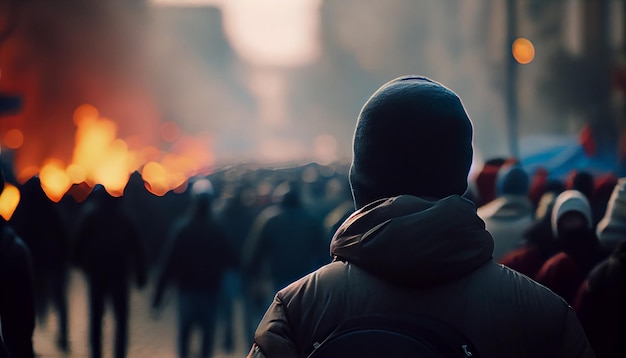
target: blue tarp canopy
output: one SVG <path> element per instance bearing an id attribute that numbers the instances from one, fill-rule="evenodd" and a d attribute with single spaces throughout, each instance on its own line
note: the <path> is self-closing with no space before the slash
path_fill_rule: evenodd
<path id="1" fill-rule="evenodd" d="M 522 149 L 521 162 L 524 168 L 530 173 L 534 173 L 537 168 L 542 167 L 548 170 L 550 177 L 562 179 L 574 170 L 584 170 L 596 175 L 600 175 L 612 173 L 619 177 L 626 177 L 626 160 L 619 161 L 616 149 L 615 154 L 588 156 L 577 138 L 567 137 L 535 136 L 524 140 L 519 144 Z"/>

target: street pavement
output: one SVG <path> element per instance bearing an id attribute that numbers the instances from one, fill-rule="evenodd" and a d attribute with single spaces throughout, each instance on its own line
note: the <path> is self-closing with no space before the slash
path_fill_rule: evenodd
<path id="1" fill-rule="evenodd" d="M 131 296 L 128 358 L 176 358 L 176 323 L 174 294 L 169 294 L 169 300 L 157 316 L 150 310 L 151 295 L 153 291 L 153 287 L 149 285 L 142 290 L 133 290 Z M 38 322 L 34 335 L 34 345 L 37 356 L 44 358 L 59 357 L 70 358 L 89 357 L 88 342 L 88 317 L 87 288 L 83 276 L 78 272 L 73 272 L 70 277 L 70 283 L 68 291 L 70 352 L 66 354 L 59 351 L 55 346 L 57 322 L 52 308 L 45 323 Z M 230 353 L 224 352 L 220 344 L 223 336 L 223 329 L 217 326 L 214 358 L 245 357 L 249 349 L 243 335 L 242 307 L 241 302 L 235 302 L 235 351 Z M 103 323 L 103 358 L 112 358 L 114 323 L 111 312 L 107 310 Z M 199 352 L 200 342 L 197 332 L 192 338 L 192 353 Z"/>

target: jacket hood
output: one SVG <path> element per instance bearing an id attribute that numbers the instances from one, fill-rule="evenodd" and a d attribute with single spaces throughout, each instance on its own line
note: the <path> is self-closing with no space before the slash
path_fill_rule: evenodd
<path id="1" fill-rule="evenodd" d="M 494 244 L 491 235 L 486 231 L 484 222 L 477 216 L 475 204 L 461 196 L 455 195 L 436 201 L 431 201 L 413 196 L 403 195 L 397 197 L 375 201 L 352 214 L 338 229 L 331 243 L 331 255 L 338 259 L 348 261 L 372 274 L 399 285 L 414 287 L 425 287 L 438 285 L 465 276 L 492 258 Z"/>

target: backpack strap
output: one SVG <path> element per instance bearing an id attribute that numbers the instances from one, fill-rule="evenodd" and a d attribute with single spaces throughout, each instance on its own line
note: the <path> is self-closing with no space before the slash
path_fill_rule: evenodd
<path id="1" fill-rule="evenodd" d="M 307 358 L 358 356 L 406 356 L 460 358 L 480 358 L 478 351 L 468 338 L 457 328 L 449 324 L 433 318 L 422 316 L 401 317 L 384 315 L 366 315 L 348 319 L 341 323 L 323 342 L 314 344 L 314 350 Z"/>

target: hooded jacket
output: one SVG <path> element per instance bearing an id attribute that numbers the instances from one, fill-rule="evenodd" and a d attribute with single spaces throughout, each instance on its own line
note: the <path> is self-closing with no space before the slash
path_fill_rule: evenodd
<path id="1" fill-rule="evenodd" d="M 373 202 L 352 214 L 337 231 L 331 243 L 331 254 L 336 260 L 279 291 L 256 331 L 254 355 L 270 357 L 305 357 L 345 319 L 367 314 L 388 315 L 423 315 L 435 318 L 457 327 L 469 337 L 482 357 L 594 357 L 593 353 L 572 309 L 560 297 L 526 277 L 492 261 L 493 241 L 476 212 L 475 205 L 468 200 L 456 195 L 436 201 L 430 201 L 413 196 L 403 195 Z"/>

